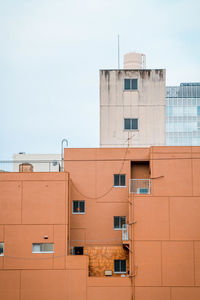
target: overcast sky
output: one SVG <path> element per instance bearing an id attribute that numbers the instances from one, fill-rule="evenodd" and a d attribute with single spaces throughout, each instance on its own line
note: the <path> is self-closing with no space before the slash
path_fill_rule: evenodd
<path id="1" fill-rule="evenodd" d="M 117 35 L 120 34 L 120 61 L 123 66 L 123 55 L 128 52 L 133 51 L 141 52 L 146 54 L 148 68 L 167 68 L 167 85 L 177 85 L 181 82 L 200 81 L 200 0 L 120 0 L 27 0 L 0 0 L 0 88 L 1 110 L 0 145 L 0 160 L 11 159 L 13 154 L 23 151 L 27 153 L 59 153 L 62 138 L 68 138 L 70 147 L 99 147 L 99 69 L 117 68 Z"/>

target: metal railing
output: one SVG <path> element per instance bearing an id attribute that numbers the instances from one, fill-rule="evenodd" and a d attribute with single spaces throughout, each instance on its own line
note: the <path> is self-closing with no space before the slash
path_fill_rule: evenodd
<path id="1" fill-rule="evenodd" d="M 130 179 L 129 186 L 129 191 L 130 195 L 131 193 L 136 194 L 150 194 L 151 192 L 151 179 Z"/>
<path id="2" fill-rule="evenodd" d="M 0 161 L 0 173 L 5 172 L 52 172 L 60 172 L 64 170 L 61 170 L 61 160 L 13 160 L 11 161 Z"/>
<path id="3" fill-rule="evenodd" d="M 128 241 L 129 239 L 129 225 L 127 224 L 123 224 L 122 227 L 122 241 Z"/>

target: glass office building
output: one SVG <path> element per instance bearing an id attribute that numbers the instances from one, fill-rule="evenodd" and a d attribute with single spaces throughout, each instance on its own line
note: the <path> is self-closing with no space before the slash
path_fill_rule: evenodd
<path id="1" fill-rule="evenodd" d="M 182 83 L 177 87 L 166 87 L 166 145 L 171 146 L 200 146 L 200 83 Z"/>

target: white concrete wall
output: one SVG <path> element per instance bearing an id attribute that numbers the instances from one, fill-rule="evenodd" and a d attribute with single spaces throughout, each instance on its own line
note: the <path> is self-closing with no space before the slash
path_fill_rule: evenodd
<path id="1" fill-rule="evenodd" d="M 128 140 L 130 137 L 129 144 L 130 147 L 145 147 L 153 145 L 165 145 L 165 83 L 166 79 L 165 70 L 145 70 L 126 70 L 100 70 L 100 147 L 124 147 L 128 145 Z M 138 78 L 138 90 L 124 91 L 124 78 Z M 124 130 L 124 118 L 138 118 L 139 126 L 138 130 Z"/>
<path id="2" fill-rule="evenodd" d="M 36 172 L 59 172 L 59 171 L 61 164 L 61 155 L 59 154 L 29 154 L 23 153 L 25 154 L 14 154 L 13 157 L 13 170 L 14 172 L 18 172 L 19 170 L 19 165 L 24 162 L 28 162 L 32 164 L 33 166 L 33 171 Z"/>

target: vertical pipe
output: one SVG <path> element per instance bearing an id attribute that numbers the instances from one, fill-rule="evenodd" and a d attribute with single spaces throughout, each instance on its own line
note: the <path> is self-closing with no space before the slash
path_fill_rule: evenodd
<path id="1" fill-rule="evenodd" d="M 63 173 L 64 169 L 64 143 L 66 143 L 67 148 L 68 146 L 68 140 L 66 139 L 62 139 L 61 144 L 61 170 Z"/>
<path id="2" fill-rule="evenodd" d="M 118 37 L 118 69 L 120 69 L 120 45 L 119 34 Z"/>

